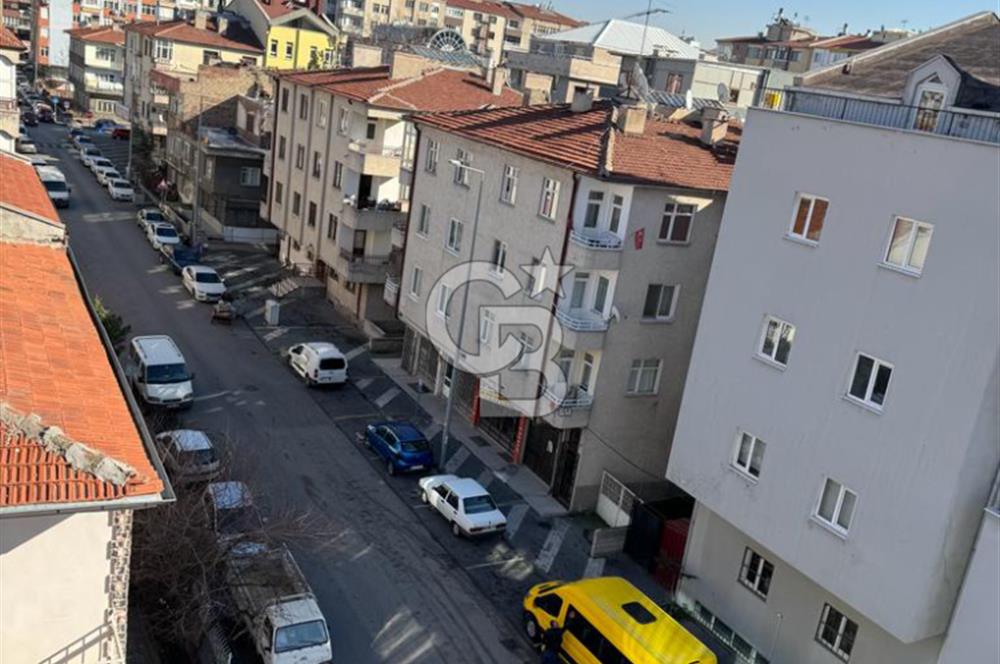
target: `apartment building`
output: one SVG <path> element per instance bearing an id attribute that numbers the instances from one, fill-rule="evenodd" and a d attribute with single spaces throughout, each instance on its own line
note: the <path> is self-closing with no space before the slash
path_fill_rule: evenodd
<path id="1" fill-rule="evenodd" d="M 331 68 L 340 65 L 340 50 L 342 46 L 340 32 L 328 17 L 292 0 L 232 0 L 225 8 L 227 14 L 232 14 L 246 20 L 258 41 L 265 46 L 264 67 L 271 69 L 307 69 Z"/>
<path id="2" fill-rule="evenodd" d="M 687 543 L 679 598 L 749 661 L 825 664 L 835 661 L 933 663 L 993 661 L 998 653 L 995 627 L 947 652 L 941 649 L 964 616 L 985 619 L 997 612 L 995 498 L 988 502 L 1000 460 L 998 417 L 1000 214 L 1000 19 L 988 11 L 860 55 L 803 77 L 799 87 L 765 94 L 769 108 L 751 108 L 718 242 L 666 475 L 698 501 Z M 956 611 L 956 597 L 976 603 L 973 610 Z M 973 557 L 977 530 L 987 538 Z M 978 653 L 967 659 L 946 656 L 963 651 Z"/>
<path id="3" fill-rule="evenodd" d="M 440 395 L 455 390 L 455 406 L 516 462 L 529 466 L 573 511 L 594 509 L 605 471 L 625 484 L 661 481 L 739 136 L 715 110 L 681 123 L 652 118 L 644 105 L 593 101 L 583 92 L 571 104 L 543 105 L 416 116 L 420 143 L 398 300 L 398 316 L 407 326 L 402 365 Z M 465 287 L 452 281 L 470 259 L 481 262 L 480 282 L 470 289 L 463 358 L 457 368 L 440 334 L 445 325 L 456 340 Z M 545 362 L 554 362 L 564 388 L 538 375 Z M 476 229 L 476 207 L 480 186 L 483 196 Z M 490 365 L 488 373 L 471 368 Z"/>
<path id="4" fill-rule="evenodd" d="M 30 42 L 31 37 L 32 15 L 32 0 L 3 0 L 0 4 L 0 14 L 2 17 L 3 25 L 14 33 L 23 42 Z"/>
<path id="5" fill-rule="evenodd" d="M 73 84 L 74 106 L 78 109 L 91 112 L 98 116 L 110 117 L 116 114 L 117 106 L 123 101 L 125 56 L 125 33 L 118 25 L 80 28 L 68 31 L 70 39 L 70 57 L 69 80 Z"/>
<path id="6" fill-rule="evenodd" d="M 110 344 L 91 307 L 66 244 L 66 232 L 30 162 L 0 152 L 0 272 L 5 285 L 0 320 L 0 502 L 0 660 L 7 664 L 36 664 L 40 662 L 121 662 L 125 659 L 133 510 L 154 507 L 174 497 Z"/>
<path id="7" fill-rule="evenodd" d="M 268 200 L 261 205 L 261 215 L 281 232 L 280 256 L 284 262 L 324 281 L 328 298 L 359 320 L 388 320 L 395 316 L 383 296 L 394 230 L 406 224 L 416 133 L 407 115 L 414 112 L 469 109 L 518 104 L 521 97 L 497 81 L 493 88 L 477 73 L 444 68 L 438 63 L 396 50 L 390 66 L 276 75 L 274 126 L 270 164 Z"/>
<path id="8" fill-rule="evenodd" d="M 376 25 L 405 24 L 423 27 L 442 27 L 446 0 L 329 0 L 329 7 L 337 27 L 346 33 L 359 37 L 370 37 Z"/>
<path id="9" fill-rule="evenodd" d="M 17 37 L 8 29 L 0 27 L 0 151 L 13 153 L 15 149 L 15 141 L 18 135 L 20 122 L 20 113 L 17 102 L 16 81 L 16 66 L 25 48 Z"/>
<path id="10" fill-rule="evenodd" d="M 238 21 L 231 21 L 221 16 L 211 19 L 203 12 L 197 12 L 193 23 L 181 20 L 164 23 L 137 23 L 126 26 L 126 56 L 124 100 L 133 129 L 149 139 L 152 151 L 161 152 L 167 131 L 166 113 L 171 100 L 168 92 L 151 73 L 155 70 L 180 75 L 195 75 L 203 64 L 230 63 L 254 66 L 260 66 L 263 61 L 263 48 L 252 32 Z"/>
<path id="11" fill-rule="evenodd" d="M 492 0 L 448 0 L 443 24 L 460 34 L 470 51 L 483 57 L 495 64 L 500 63 L 504 54 L 511 50 L 528 50 L 532 36 L 548 34 L 580 26 L 582 23 L 552 10 L 530 5 Z"/>

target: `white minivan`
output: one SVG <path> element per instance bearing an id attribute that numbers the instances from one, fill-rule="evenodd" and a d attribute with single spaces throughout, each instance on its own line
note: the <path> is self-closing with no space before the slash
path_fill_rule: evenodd
<path id="1" fill-rule="evenodd" d="M 188 371 L 184 357 L 175 343 L 169 336 L 163 335 L 135 336 L 129 344 L 128 353 L 125 364 L 125 370 L 135 394 L 146 404 L 166 408 L 187 408 L 193 404 L 193 389 L 192 382 L 194 375 Z"/>
<path id="2" fill-rule="evenodd" d="M 289 363 L 293 370 L 302 377 L 309 386 L 324 384 L 345 384 L 348 378 L 348 366 L 346 358 L 334 344 L 326 342 L 308 342 L 292 346 L 289 350 Z"/>
<path id="3" fill-rule="evenodd" d="M 55 166 L 40 166 L 36 168 L 39 178 L 45 187 L 48 194 L 53 204 L 57 207 L 66 207 L 69 205 L 71 188 L 68 184 L 64 174 Z"/>

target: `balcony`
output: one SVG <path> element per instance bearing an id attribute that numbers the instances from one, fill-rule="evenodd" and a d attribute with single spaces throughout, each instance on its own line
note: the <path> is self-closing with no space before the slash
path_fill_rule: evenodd
<path id="1" fill-rule="evenodd" d="M 393 224 L 391 232 L 391 242 L 392 246 L 402 249 L 405 244 L 407 229 L 407 224 L 405 218 Z"/>
<path id="2" fill-rule="evenodd" d="M 1000 115 L 977 112 L 968 112 L 921 107 L 799 90 L 763 89 L 758 104 L 759 108 L 811 115 L 830 119 L 890 128 L 936 134 L 942 136 L 1000 144 Z"/>
<path id="3" fill-rule="evenodd" d="M 393 178 L 399 176 L 402 160 L 402 148 L 397 148 L 374 145 L 356 141 L 352 141 L 348 147 L 351 152 L 360 155 L 360 165 L 356 170 L 365 175 Z"/>
<path id="4" fill-rule="evenodd" d="M 123 82 L 112 82 L 96 80 L 87 80 L 85 83 L 85 90 L 89 93 L 119 95 L 123 94 Z"/>
<path id="5" fill-rule="evenodd" d="M 352 15 L 362 17 L 364 16 L 364 9 L 363 5 L 360 5 L 353 2 L 346 1 L 338 3 L 337 7 L 341 14 Z"/>
<path id="6" fill-rule="evenodd" d="M 400 203 L 390 204 L 381 203 L 377 204 L 367 202 L 353 208 L 354 214 L 350 217 L 344 217 L 348 225 L 357 230 L 363 230 L 377 232 L 389 232 L 396 223 L 405 223 L 406 215 Z"/>
<path id="7" fill-rule="evenodd" d="M 596 313 L 582 309 L 569 309 L 560 307 L 556 309 L 556 318 L 560 322 L 563 334 L 562 345 L 567 348 L 584 351 L 593 350 L 600 350 L 603 346 L 605 334 L 608 328 L 608 320 Z"/>
<path id="8" fill-rule="evenodd" d="M 618 236 L 608 231 L 601 231 L 590 229 L 573 230 L 570 234 L 570 243 L 567 250 L 566 263 L 577 268 L 600 270 L 619 270 L 623 240 Z"/>
<path id="9" fill-rule="evenodd" d="M 337 270 L 346 280 L 354 282 L 381 284 L 385 282 L 389 263 L 389 256 L 358 255 L 347 249 L 341 247 L 338 255 Z"/>
<path id="10" fill-rule="evenodd" d="M 578 385 L 567 386 L 566 395 L 561 399 L 547 387 L 543 393 L 543 409 L 540 414 L 551 426 L 561 429 L 581 428 L 587 425 L 590 411 L 594 397 Z"/>
<path id="11" fill-rule="evenodd" d="M 400 285 L 400 284 L 397 276 L 390 273 L 386 275 L 384 284 L 383 297 L 384 301 L 391 307 L 396 307 Z"/>
<path id="12" fill-rule="evenodd" d="M 0 98 L 0 131 L 3 131 L 11 136 L 17 136 L 20 122 L 20 115 L 16 99 Z"/>

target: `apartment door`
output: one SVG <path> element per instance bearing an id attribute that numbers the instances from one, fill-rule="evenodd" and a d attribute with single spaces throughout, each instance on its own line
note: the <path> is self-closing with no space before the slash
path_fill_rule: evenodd
<path id="1" fill-rule="evenodd" d="M 570 299 L 570 308 L 575 310 L 582 309 L 584 306 L 587 284 L 589 280 L 589 273 L 577 273 L 574 278 Z"/>
<path id="2" fill-rule="evenodd" d="M 563 504 L 568 506 L 571 501 L 577 467 L 579 452 L 579 445 L 580 429 L 573 429 L 564 432 L 569 435 L 560 436 L 560 441 L 552 486 L 552 495 Z"/>
<path id="3" fill-rule="evenodd" d="M 352 254 L 355 257 L 363 257 L 365 254 L 365 248 L 367 240 L 367 231 L 363 230 L 354 230 Z"/>
<path id="4" fill-rule="evenodd" d="M 364 175 L 360 176 L 357 206 L 360 210 L 365 207 L 369 207 L 373 200 L 373 181 L 371 175 Z"/>

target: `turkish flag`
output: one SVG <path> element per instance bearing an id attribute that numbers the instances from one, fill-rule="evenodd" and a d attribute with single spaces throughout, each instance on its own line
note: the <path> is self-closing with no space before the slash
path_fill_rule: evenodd
<path id="1" fill-rule="evenodd" d="M 634 241 L 635 249 L 640 250 L 642 249 L 644 240 L 645 230 L 646 229 L 642 228 L 637 230 L 634 234 Z"/>

